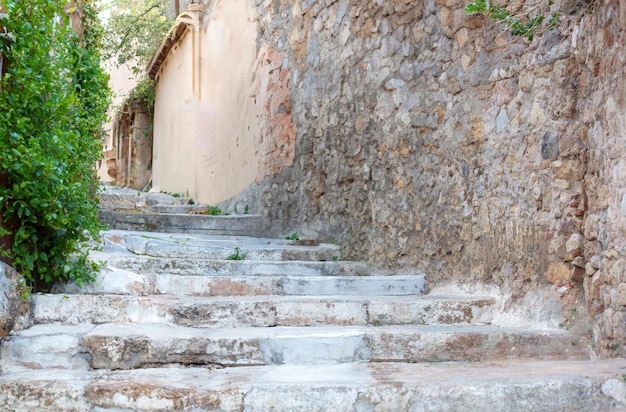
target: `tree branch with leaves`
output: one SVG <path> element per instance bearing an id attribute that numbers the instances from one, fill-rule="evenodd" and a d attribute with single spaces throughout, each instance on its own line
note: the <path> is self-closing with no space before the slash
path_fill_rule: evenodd
<path id="1" fill-rule="evenodd" d="M 104 50 L 106 58 L 115 62 L 119 65 L 128 65 L 135 74 L 142 73 L 152 56 L 167 33 L 171 25 L 171 21 L 165 16 L 166 0 L 113 0 L 110 5 L 110 15 L 106 28 L 106 34 L 104 40 Z"/>

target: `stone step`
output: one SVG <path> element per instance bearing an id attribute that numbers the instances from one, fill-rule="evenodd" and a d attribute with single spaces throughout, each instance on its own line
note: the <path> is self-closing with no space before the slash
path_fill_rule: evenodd
<path id="1" fill-rule="evenodd" d="M 122 204 L 110 202 L 102 203 L 100 205 L 101 209 L 105 210 L 122 212 L 143 213 L 176 214 L 206 214 L 209 206 L 202 204 L 182 204 L 170 205 L 158 204 L 150 205 L 142 200 L 137 201 L 137 202 L 129 204 Z"/>
<path id="2" fill-rule="evenodd" d="M 59 285 L 54 289 L 56 293 L 75 294 L 113 294 L 136 295 L 155 295 L 166 294 L 184 296 L 250 296 L 268 295 L 291 296 L 316 295 L 347 295 L 351 296 L 374 295 L 388 295 L 392 296 L 411 295 L 421 295 L 426 289 L 424 275 L 360 276 L 276 276 L 271 275 L 261 276 L 191 276 L 160 274 L 139 274 L 121 269 L 105 268 L 98 274 L 95 282 L 80 287 L 73 283 Z"/>
<path id="3" fill-rule="evenodd" d="M 58 369 L 87 370 L 91 369 L 89 356 L 83 348 L 82 340 L 84 335 L 94 330 L 94 325 L 75 325 L 70 327 L 56 324 L 40 325 L 20 331 L 12 336 L 6 337 L 0 342 L 0 375 L 8 373 L 37 369 Z"/>
<path id="4" fill-rule="evenodd" d="M 89 327 L 85 325 L 38 325 L 7 338 L 2 348 L 2 365 L 5 372 L 29 368 L 80 368 L 86 361 L 95 369 L 129 369 L 160 366 L 173 364 L 190 365 L 243 366 L 284 364 L 327 364 L 353 362 L 412 362 L 485 361 L 516 358 L 552 360 L 589 358 L 586 343 L 565 330 L 540 330 L 486 326 L 465 326 L 318 327 L 234 328 L 206 329 L 160 324 L 102 324 Z"/>
<path id="5" fill-rule="evenodd" d="M 137 410 L 154 412 L 171 411 L 297 411 L 302 412 L 325 411 L 448 411 L 550 412 L 557 411 L 580 412 L 624 411 L 624 398 L 618 399 L 624 386 L 622 376 L 626 371 L 626 361 L 619 359 L 598 361 L 543 361 L 517 362 L 407 364 L 403 363 L 365 363 L 326 365 L 290 365 L 213 369 L 200 367 L 144 369 L 105 372 L 96 371 L 71 373 L 61 370 L 41 370 L 0 376 L 0 405 L 12 412 L 31 412 L 35 410 L 51 410 L 64 412 Z"/>
<path id="6" fill-rule="evenodd" d="M 112 186 L 101 186 L 101 191 L 99 195 L 101 203 L 107 207 L 114 205 L 138 207 L 153 206 L 159 205 L 164 206 L 176 206 L 189 205 L 191 198 L 183 196 L 174 196 L 166 193 L 142 192 L 135 189 Z"/>
<path id="7" fill-rule="evenodd" d="M 241 236 L 193 235 L 154 233 L 121 231 L 103 231 L 102 236 L 104 244 L 102 251 L 119 254 L 128 253 L 156 257 L 195 259 L 225 259 L 237 253 L 245 260 L 262 260 L 285 261 L 295 260 L 306 261 L 335 261 L 340 259 L 341 254 L 340 249 L 337 245 L 327 244 L 316 244 L 309 246 L 302 245 L 295 241 L 275 239 L 245 237 Z"/>
<path id="8" fill-rule="evenodd" d="M 100 371 L 94 372 L 60 369 L 49 369 L 31 370 L 23 372 L 0 374 L 0 406 L 4 412 L 32 412 L 36 411 L 73 412 L 93 411 L 98 406 L 90 399 L 90 395 L 86 392 L 89 387 L 97 382 L 103 383 L 104 373 Z M 159 403 L 170 404 L 168 398 L 171 394 L 171 390 L 163 388 L 163 399 L 157 398 L 151 399 L 148 404 L 140 401 L 135 409 L 139 411 L 141 406 L 146 406 L 146 411 L 163 411 L 167 409 L 158 409 Z M 132 400 L 137 403 L 137 398 Z"/>
<path id="9" fill-rule="evenodd" d="M 191 327 L 208 328 L 251 326 L 261 327 L 276 326 L 346 325 L 390 325 L 413 324 L 417 325 L 476 324 L 488 322 L 492 316 L 495 300 L 490 297 L 428 296 L 260 296 L 220 297 L 158 296 L 36 294 L 32 296 L 30 319 L 34 324 L 49 323 L 79 324 L 84 323 L 166 323 Z"/>
<path id="10" fill-rule="evenodd" d="M 232 235 L 258 237 L 264 237 L 264 224 L 261 215 L 243 215 L 213 216 L 194 214 L 171 214 L 121 212 L 101 209 L 99 214 L 101 222 L 108 225 L 110 229 L 137 231 L 143 231 L 173 233 L 183 233 L 217 235 Z"/>
<path id="11" fill-rule="evenodd" d="M 135 273 L 180 275 L 193 276 L 366 276 L 371 274 L 371 269 L 365 264 L 361 262 L 345 261 L 274 261 L 203 259 L 170 258 L 156 257 L 128 254 L 115 254 L 99 252 L 92 252 L 90 258 L 95 261 L 108 262 L 109 267 L 130 271 Z"/>

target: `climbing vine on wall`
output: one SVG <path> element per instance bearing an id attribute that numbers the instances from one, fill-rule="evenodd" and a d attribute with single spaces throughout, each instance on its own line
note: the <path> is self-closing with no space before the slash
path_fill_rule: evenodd
<path id="1" fill-rule="evenodd" d="M 35 290 L 47 290 L 54 282 L 72 279 L 79 283 L 93 280 L 96 268 L 87 262 L 87 242 L 97 237 L 101 228 L 98 217 L 97 182 L 93 168 L 101 156 L 102 127 L 109 102 L 108 77 L 100 66 L 100 48 L 103 32 L 98 20 L 94 1 L 86 0 L 73 5 L 64 0 L 0 0 L 4 12 L 0 16 L 0 27 L 4 27 L 0 42 L 0 50 L 7 64 L 6 73 L 0 82 L 0 176 L 3 183 L 0 189 L 1 234 L 12 239 L 12 247 L 2 251 Z M 73 30 L 68 14 L 79 15 L 82 22 L 80 30 Z"/>
<path id="2" fill-rule="evenodd" d="M 139 81 L 133 90 L 129 94 L 129 99 L 139 99 L 144 106 L 151 119 L 154 113 L 154 108 L 156 93 L 156 82 L 148 77 L 144 77 L 143 79 Z"/>

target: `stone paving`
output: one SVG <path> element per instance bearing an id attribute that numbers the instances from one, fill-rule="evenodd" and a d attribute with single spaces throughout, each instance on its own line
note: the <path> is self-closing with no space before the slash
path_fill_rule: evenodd
<path id="1" fill-rule="evenodd" d="M 241 235 L 247 224 L 257 224 L 243 216 L 207 216 L 187 211 L 174 214 L 189 230 L 179 233 L 161 223 L 171 217 L 172 210 L 158 211 L 159 205 L 184 206 L 185 200 L 159 194 L 155 196 L 109 188 L 103 197 L 103 211 L 121 210 L 110 230 L 103 232 L 101 248 L 92 252 L 92 259 L 107 262 L 94 283 L 81 289 L 72 284 L 61 285 L 51 294 L 32 296 L 30 312 L 17 320 L 18 330 L 0 342 L 0 409 L 4 411 L 183 411 L 472 411 L 476 410 L 513 411 L 617 411 L 626 409 L 626 360 L 591 360 L 588 338 L 566 330 L 535 324 L 504 324 L 496 320 L 502 312 L 502 298 L 492 293 L 460 293 L 437 287 L 429 291 L 424 275 L 381 275 L 363 263 L 341 260 L 339 246 Z M 201 219 L 212 220 L 244 218 L 234 232 L 208 233 Z M 135 216 L 141 216 L 157 231 L 123 230 Z"/>

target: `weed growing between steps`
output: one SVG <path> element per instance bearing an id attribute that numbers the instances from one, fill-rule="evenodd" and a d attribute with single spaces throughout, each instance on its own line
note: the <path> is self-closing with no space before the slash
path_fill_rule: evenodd
<path id="1" fill-rule="evenodd" d="M 225 215 L 228 213 L 223 212 L 219 207 L 215 206 L 209 206 L 206 211 L 207 216 L 208 215 L 215 216 Z"/>
<path id="2" fill-rule="evenodd" d="M 0 82 L 0 176 L 3 183 L 0 189 L 1 236 L 12 238 L 12 245 L 1 252 L 24 277 L 32 291 L 46 291 L 57 281 L 75 280 L 78 284 L 93 280 L 98 265 L 87 262 L 88 242 L 98 237 L 101 226 L 98 216 L 97 182 L 93 168 L 101 156 L 102 125 L 106 119 L 106 111 L 109 101 L 108 77 L 100 66 L 100 48 L 102 33 L 93 1 L 77 2 L 77 6 L 65 10 L 66 0 L 0 0 L 5 12 L 0 18 L 0 52 L 7 72 Z M 82 16 L 81 37 L 72 30 L 70 16 Z"/>
<path id="3" fill-rule="evenodd" d="M 206 209 L 198 211 L 191 211 L 190 214 L 196 214 L 212 216 L 226 216 L 230 215 L 230 212 L 226 211 L 223 210 L 216 206 L 208 206 Z"/>
<path id="4" fill-rule="evenodd" d="M 246 253 L 241 253 L 241 251 L 239 247 L 236 247 L 234 253 L 233 253 L 229 255 L 224 259 L 229 260 L 237 260 L 237 261 L 241 260 L 245 260 L 247 255 Z"/>

